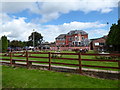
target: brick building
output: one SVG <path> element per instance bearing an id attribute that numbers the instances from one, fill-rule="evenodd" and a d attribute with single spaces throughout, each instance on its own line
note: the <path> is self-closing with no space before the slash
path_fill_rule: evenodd
<path id="1" fill-rule="evenodd" d="M 60 34 L 56 39 L 56 45 L 59 46 L 66 46 L 66 34 Z"/>
<path id="2" fill-rule="evenodd" d="M 104 37 L 93 39 L 91 39 L 91 41 L 90 46 L 91 50 L 100 51 L 104 51 L 105 49 L 106 42 L 107 36 L 102 36 Z"/>
<path id="3" fill-rule="evenodd" d="M 56 38 L 56 45 L 59 46 L 87 46 L 89 42 L 88 37 L 88 33 L 84 32 L 86 31 L 80 30 L 74 30 L 72 31 L 71 31 L 66 34 L 62 34 L 57 37 Z"/>

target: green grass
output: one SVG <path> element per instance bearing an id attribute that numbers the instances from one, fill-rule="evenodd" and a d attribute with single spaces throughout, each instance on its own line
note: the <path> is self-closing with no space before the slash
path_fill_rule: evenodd
<path id="1" fill-rule="evenodd" d="M 7 66 L 2 66 L 2 84 L 3 88 L 118 88 L 118 81 L 116 80 L 111 80 L 101 79 L 93 78 L 85 76 L 78 75 L 74 74 L 63 73 L 59 72 L 48 71 L 38 70 L 29 70 L 25 68 L 17 68 L 19 67 L 14 68 Z"/>
<path id="2" fill-rule="evenodd" d="M 93 61 L 82 61 L 82 64 L 85 65 L 91 65 L 102 66 L 117 67 L 118 67 L 118 63 L 116 62 L 107 62 Z M 79 62 L 75 60 L 65 60 L 55 59 L 50 60 L 53 62 L 67 63 L 72 64 L 79 64 Z M 78 56 L 76 55 L 63 55 L 62 58 L 78 58 Z M 48 61 L 48 59 L 36 58 L 29 58 L 29 60 L 42 61 Z M 82 59 L 95 59 L 95 56 L 82 56 Z M 48 57 L 48 55 L 46 54 L 32 54 L 32 56 L 39 56 L 44 57 Z M 108 70 L 112 70 L 115 71 L 113 70 L 117 71 L 117 69 L 111 69 L 107 68 L 109 69 L 104 68 L 106 69 L 102 68 L 93 68 L 96 69 Z M 12 59 L 21 59 L 26 60 L 26 58 L 22 57 L 15 57 Z M 70 51 L 63 51 L 61 52 L 68 53 L 74 53 L 76 52 Z M 90 51 L 87 53 L 94 53 L 94 51 Z M 8 57 L 1 57 L 4 58 L 10 58 Z M 75 66 L 71 66 L 69 67 L 73 67 Z M 83 68 L 87 68 L 89 67 L 85 67 Z M 59 64 L 54 64 L 57 65 Z"/>

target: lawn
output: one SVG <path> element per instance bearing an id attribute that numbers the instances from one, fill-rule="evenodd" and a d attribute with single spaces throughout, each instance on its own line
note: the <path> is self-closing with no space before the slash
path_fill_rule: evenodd
<path id="1" fill-rule="evenodd" d="M 47 71 L 32 69 L 32 70 L 24 68 L 17 68 L 19 67 L 14 68 L 7 66 L 2 66 L 2 87 L 5 88 L 118 88 L 118 80 L 112 80 L 102 79 L 94 78 L 86 76 L 83 76 L 75 74 L 63 73 L 59 72 Z"/>
<path id="2" fill-rule="evenodd" d="M 82 61 L 82 65 L 91 65 L 102 66 L 117 67 L 118 67 L 118 63 L 116 62 L 107 62 L 93 61 Z M 74 64 L 78 64 L 80 63 L 76 60 L 64 60 L 60 59 L 62 60 L 58 59 L 53 59 L 50 61 L 55 62 L 65 63 Z M 76 58 L 77 60 L 78 56 L 76 55 L 62 55 L 62 58 Z M 40 58 L 29 58 L 29 60 L 42 61 L 48 61 L 48 59 Z M 95 59 L 95 56 L 82 56 L 82 59 Z M 32 56 L 39 56 L 44 57 L 48 57 L 48 55 L 46 54 L 32 54 Z M 26 60 L 26 58 L 20 57 L 15 57 L 12 59 L 21 59 Z M 104 68 L 106 69 L 102 68 L 95 68 L 98 69 L 111 70 L 115 70 L 115 71 L 118 69 L 110 69 L 108 68 L 109 69 Z M 68 51 L 63 51 L 61 52 L 70 53 L 74 53 L 76 52 Z M 95 53 L 93 51 L 89 51 L 88 53 Z M 10 58 L 8 57 L 1 57 L 4 58 Z M 69 67 L 73 67 L 75 66 L 71 66 Z M 83 67 L 86 68 L 88 67 Z"/>

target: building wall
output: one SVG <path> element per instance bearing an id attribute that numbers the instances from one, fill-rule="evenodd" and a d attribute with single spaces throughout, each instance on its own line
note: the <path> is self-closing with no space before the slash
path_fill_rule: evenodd
<path id="1" fill-rule="evenodd" d="M 97 50 L 104 49 L 104 45 L 102 45 L 102 43 L 105 44 L 106 40 L 105 38 L 99 38 L 101 39 L 93 40 L 92 43 L 93 50 Z M 95 46 L 95 44 L 96 44 L 96 45 Z"/>
<path id="2" fill-rule="evenodd" d="M 56 45 L 59 46 L 63 46 L 63 42 L 64 44 L 64 46 L 84 46 L 85 43 L 85 46 L 88 39 L 88 34 L 85 32 L 81 30 L 73 30 L 75 31 L 71 31 L 66 34 L 60 34 L 56 39 Z M 61 39 L 66 39 L 64 41 Z"/>
<path id="3" fill-rule="evenodd" d="M 60 47 L 60 51 L 66 51 L 76 49 L 86 49 L 90 50 L 90 49 L 89 45 L 88 47 Z M 50 50 L 55 51 L 59 50 L 58 49 L 58 47 L 50 47 Z"/>
<path id="4" fill-rule="evenodd" d="M 78 34 L 74 34 L 72 35 L 66 35 L 65 40 L 56 40 L 56 45 L 58 46 L 62 46 L 63 44 L 61 43 L 65 43 L 64 46 L 68 46 L 73 45 L 73 41 L 76 41 L 81 42 L 82 41 L 82 37 L 84 37 L 84 39 L 89 37 L 88 36 L 87 34 L 85 35 Z"/>
<path id="5" fill-rule="evenodd" d="M 62 46 L 66 45 L 66 41 L 64 40 L 56 40 L 56 44 L 57 46 L 61 46 L 64 45 Z"/>
<path id="6" fill-rule="evenodd" d="M 71 42 L 73 46 L 73 42 L 80 42 L 82 41 L 82 37 L 83 39 L 88 38 L 88 35 L 75 34 L 74 35 L 66 36 L 66 45 L 71 45 Z M 70 42 L 69 38 L 73 38 L 72 39 Z M 78 44 L 79 44 L 80 43 L 78 43 Z"/>
<path id="7" fill-rule="evenodd" d="M 81 38 L 83 36 L 84 38 L 88 38 L 88 35 L 82 35 L 81 34 Z"/>

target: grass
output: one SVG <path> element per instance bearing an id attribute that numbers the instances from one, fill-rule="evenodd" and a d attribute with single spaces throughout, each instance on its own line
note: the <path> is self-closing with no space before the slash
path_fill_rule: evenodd
<path id="1" fill-rule="evenodd" d="M 118 67 L 118 63 L 116 62 L 107 62 L 93 61 L 82 61 L 82 64 L 85 65 L 90 65 L 103 66 L 116 67 Z M 68 63 L 73 64 L 77 64 L 80 63 L 76 60 L 64 60 L 56 59 L 52 59 L 52 62 Z M 78 58 L 78 56 L 76 55 L 63 55 L 62 58 Z M 48 61 L 48 59 L 36 58 L 29 58 L 29 60 L 43 61 Z M 82 56 L 82 59 L 95 59 L 95 56 Z M 44 57 L 48 57 L 48 55 L 46 54 L 35 54 L 31 56 L 39 56 Z M 113 70 L 117 71 L 117 69 L 111 69 L 107 68 L 109 69 L 104 68 L 106 69 L 102 68 L 93 68 L 96 69 L 108 70 L 112 70 L 115 71 Z M 26 58 L 20 57 L 15 57 L 12 59 L 21 59 L 26 60 Z M 61 52 L 70 53 L 74 53 L 76 52 L 70 51 L 63 51 Z M 88 53 L 95 53 L 93 51 L 89 51 Z M 10 58 L 8 57 L 1 57 L 4 58 Z M 69 67 L 73 67 L 75 66 L 71 66 Z M 86 66 L 85 68 L 87 68 Z"/>
<path id="2" fill-rule="evenodd" d="M 74 74 L 63 73 L 59 72 L 48 71 L 38 70 L 29 70 L 25 68 L 17 68 L 19 67 L 14 68 L 7 66 L 2 66 L 2 84 L 3 88 L 118 88 L 118 80 L 111 80 L 101 79 L 93 78 L 85 76 L 78 75 Z"/>

